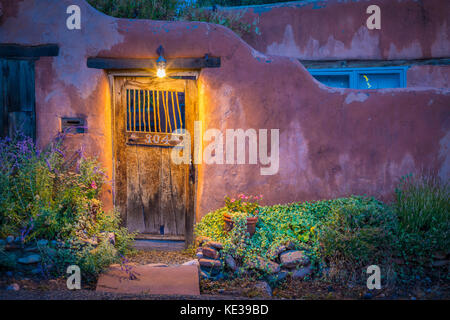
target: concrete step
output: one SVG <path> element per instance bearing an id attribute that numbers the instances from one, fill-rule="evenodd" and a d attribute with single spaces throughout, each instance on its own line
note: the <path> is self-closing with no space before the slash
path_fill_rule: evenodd
<path id="1" fill-rule="evenodd" d="M 107 271 L 100 275 L 97 285 L 96 291 L 103 292 L 131 294 L 145 294 L 168 295 L 200 295 L 199 282 L 199 274 L 197 266 L 181 266 L 167 267 L 151 264 L 149 265 L 130 265 L 131 269 L 129 272 L 122 270 L 120 265 L 112 265 Z M 130 277 L 131 272 L 136 278 L 132 280 Z"/>

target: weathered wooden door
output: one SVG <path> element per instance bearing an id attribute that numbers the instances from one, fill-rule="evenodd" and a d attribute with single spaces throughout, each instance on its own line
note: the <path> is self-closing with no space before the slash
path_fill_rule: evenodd
<path id="1" fill-rule="evenodd" d="M 196 113 L 196 84 L 194 80 L 176 79 L 165 79 L 130 77 L 116 77 L 114 82 L 115 100 L 114 123 L 115 187 L 115 207 L 120 210 L 129 230 L 152 236 L 167 238 L 184 238 L 192 235 L 193 221 L 193 182 L 190 178 L 192 167 L 188 164 L 175 164 L 171 159 L 171 152 L 175 149 L 180 152 L 180 141 L 188 136 L 182 132 L 172 133 L 177 129 L 191 132 Z M 183 152 L 192 152 L 191 147 L 187 147 Z"/>
<path id="2" fill-rule="evenodd" d="M 13 136 L 18 132 L 35 139 L 35 87 L 34 60 L 4 59 L 0 59 L 0 137 Z"/>

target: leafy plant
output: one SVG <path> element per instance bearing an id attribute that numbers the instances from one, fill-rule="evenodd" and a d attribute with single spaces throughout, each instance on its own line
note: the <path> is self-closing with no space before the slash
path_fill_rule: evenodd
<path id="1" fill-rule="evenodd" d="M 305 250 L 310 258 L 313 266 L 320 271 L 325 264 L 325 260 L 336 259 L 346 261 L 345 265 L 353 268 L 352 262 L 356 261 L 359 265 L 369 261 L 374 263 L 391 254 L 390 236 L 396 228 L 395 214 L 385 205 L 375 199 L 352 196 L 354 197 L 312 202 L 294 203 L 286 205 L 265 206 L 259 208 L 258 221 L 255 234 L 250 238 L 246 236 L 245 225 L 240 214 L 236 215 L 236 227 L 229 233 L 224 231 L 223 213 L 231 210 L 228 206 L 207 214 L 196 226 L 195 233 L 223 243 L 225 252 L 237 257 L 242 271 L 248 270 L 248 265 L 260 259 L 270 258 L 270 252 L 278 246 L 288 244 L 293 248 Z M 360 257 L 365 257 L 366 261 L 357 261 Z M 363 237 L 359 242 L 358 237 Z M 238 205 L 236 210 L 240 210 Z"/>
<path id="2" fill-rule="evenodd" d="M 412 174 L 402 177 L 395 191 L 396 196 L 395 209 L 399 217 L 400 223 L 404 230 L 411 233 L 428 233 L 433 229 L 438 228 L 437 232 L 444 232 L 449 230 L 450 214 L 450 183 L 441 181 L 439 178 L 430 175 L 426 176 L 414 176 Z"/>
<path id="3" fill-rule="evenodd" d="M 415 175 L 410 174 L 401 178 L 399 183 L 395 191 L 396 197 L 393 206 L 399 218 L 400 228 L 400 236 L 401 251 L 400 258 L 404 259 L 407 267 L 402 270 L 407 277 L 413 274 L 420 274 L 424 272 L 426 267 L 431 265 L 433 258 L 433 254 L 440 252 L 449 253 L 450 239 L 449 235 L 450 229 L 450 186 L 448 181 L 443 181 L 432 175 Z"/>
<path id="4" fill-rule="evenodd" d="M 97 9 L 111 16 L 122 18 L 144 19 L 161 20 L 174 20 L 177 14 L 178 2 L 177 0 L 87 0 L 91 5 Z"/>
<path id="5" fill-rule="evenodd" d="M 259 20 L 256 18 L 250 23 L 243 20 L 244 11 L 226 11 L 207 8 L 201 8 L 209 3 L 204 3 L 198 4 L 195 2 L 187 0 L 183 1 L 171 0 L 143 0 L 139 1 L 133 0 L 87 0 L 91 5 L 97 9 L 111 16 L 122 18 L 162 20 L 177 21 L 175 20 L 190 21 L 197 21 L 218 24 L 229 28 L 241 37 L 252 32 L 259 35 L 259 31 L 258 26 Z"/>
<path id="6" fill-rule="evenodd" d="M 331 209 L 330 215 L 324 222 L 320 228 L 319 237 L 322 257 L 327 260 L 333 265 L 338 266 L 347 271 L 353 271 L 360 272 L 363 268 L 373 264 L 380 265 L 385 265 L 390 263 L 391 257 L 396 250 L 396 239 L 398 224 L 396 217 L 392 210 L 384 204 L 373 199 L 360 197 L 348 202 L 340 206 L 336 206 Z"/>
<path id="7" fill-rule="evenodd" d="M 260 35 L 259 28 L 258 29 L 259 19 L 255 18 L 252 22 L 246 22 L 244 18 L 245 11 L 234 11 L 212 10 L 205 8 L 198 8 L 192 7 L 187 9 L 186 8 L 180 19 L 182 20 L 195 21 L 207 22 L 224 26 L 234 31 L 238 35 L 242 37 L 253 32 L 258 35 Z"/>
<path id="8" fill-rule="evenodd" d="M 239 194 L 237 198 L 233 198 L 225 197 L 225 205 L 228 214 L 233 215 L 238 213 L 242 213 L 247 216 L 254 217 L 258 215 L 260 206 L 259 207 L 258 201 L 262 199 L 262 195 L 258 196 L 247 196 L 243 194 Z"/>

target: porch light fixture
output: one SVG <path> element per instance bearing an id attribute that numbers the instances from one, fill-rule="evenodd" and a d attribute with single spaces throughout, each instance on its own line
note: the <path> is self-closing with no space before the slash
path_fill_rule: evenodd
<path id="1" fill-rule="evenodd" d="M 156 62 L 156 66 L 157 70 L 156 74 L 158 78 L 164 78 L 166 75 L 166 61 L 163 56 L 164 52 L 162 45 L 160 45 L 157 50 L 159 57 Z"/>

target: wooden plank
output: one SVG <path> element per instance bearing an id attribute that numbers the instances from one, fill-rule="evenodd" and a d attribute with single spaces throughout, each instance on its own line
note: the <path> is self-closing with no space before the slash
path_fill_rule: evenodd
<path id="1" fill-rule="evenodd" d="M 183 164 L 178 165 L 172 162 L 171 157 L 172 149 L 160 148 L 161 152 L 161 160 L 162 164 L 161 169 L 160 194 L 161 198 L 161 214 L 163 218 L 164 234 L 171 235 L 185 235 L 185 230 L 186 199 L 187 197 L 185 183 L 185 179 L 187 175 L 187 165 Z"/>
<path id="2" fill-rule="evenodd" d="M 184 135 L 180 134 L 165 133 L 131 132 L 126 133 L 127 138 L 126 141 L 127 145 L 155 146 L 170 147 L 175 147 L 179 145 L 184 140 Z"/>
<path id="3" fill-rule="evenodd" d="M 115 70 L 134 69 L 156 69 L 156 59 L 142 59 L 120 58 L 91 57 L 87 59 L 87 66 L 90 68 Z M 204 57 L 202 58 L 177 58 L 167 59 L 167 69 L 180 70 L 192 70 L 206 68 L 219 68 L 221 65 L 221 57 Z"/>
<path id="4" fill-rule="evenodd" d="M 8 44 L 2 43 L 4 44 L 0 44 L 0 57 L 7 58 L 5 57 L 24 58 L 38 58 L 42 56 L 58 56 L 59 52 L 59 46 L 56 44 L 45 44 L 41 45 L 31 46 L 16 44 Z"/>
<path id="5" fill-rule="evenodd" d="M 160 170 L 160 148 L 155 148 L 150 152 L 143 147 L 135 146 L 123 146 L 126 149 L 127 161 L 127 228 L 131 231 L 150 233 L 159 233 L 162 224 L 160 213 L 160 187 L 161 181 Z"/>
<path id="6" fill-rule="evenodd" d="M 33 137 L 34 133 L 33 118 L 32 112 L 8 112 L 8 135 L 12 138 L 18 131 L 29 137 Z"/>
<path id="7" fill-rule="evenodd" d="M 0 59 L 0 65 L 1 73 L 0 80 L 0 88 L 1 92 L 0 105 L 0 115 L 1 119 L 0 132 L 1 136 L 9 135 L 13 137 L 18 130 L 22 131 L 26 135 L 31 137 L 35 140 L 36 135 L 35 112 L 35 80 L 34 61 L 30 60 Z"/>

